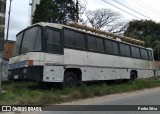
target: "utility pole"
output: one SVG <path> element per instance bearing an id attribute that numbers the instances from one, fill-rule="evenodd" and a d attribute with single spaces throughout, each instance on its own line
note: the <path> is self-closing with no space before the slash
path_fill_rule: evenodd
<path id="1" fill-rule="evenodd" d="M 11 6 L 11 4 L 12 0 L 10 0 L 9 10 L 8 15 L 8 21 L 7 30 L 6 41 L 8 41 L 8 35 L 9 31 L 10 19 Z"/>
<path id="2" fill-rule="evenodd" d="M 33 23 L 33 16 L 35 12 L 36 8 L 36 6 L 40 4 L 41 0 L 30 0 L 30 4 L 29 4 L 31 7 L 31 11 L 30 24 L 31 26 Z"/>
<path id="3" fill-rule="evenodd" d="M 76 21 L 78 24 L 79 16 L 79 2 L 80 1 L 76 0 Z"/>
<path id="4" fill-rule="evenodd" d="M 158 62 L 160 59 L 159 55 L 160 57 L 159 51 L 160 51 L 158 46 Z"/>
<path id="5" fill-rule="evenodd" d="M 6 0 L 0 0 L 0 9 L 1 7 L 0 12 L 0 25 L 1 23 L 0 28 L 0 96 L 2 92 L 1 83 L 2 85 L 2 73 L 3 69 L 2 71 L 3 67 L 2 64 L 3 66 L 3 57 L 4 43 L 4 38 L 5 40 L 4 35 L 5 25 L 5 21 L 2 20 L 5 20 L 6 4 Z"/>
<path id="6" fill-rule="evenodd" d="M 1 43 L 2 41 L 1 46 L 0 59 L 0 96 L 2 93 L 2 83 L 3 69 L 3 60 L 4 46 L 4 39 L 1 39 L 0 40 L 2 40 Z"/>

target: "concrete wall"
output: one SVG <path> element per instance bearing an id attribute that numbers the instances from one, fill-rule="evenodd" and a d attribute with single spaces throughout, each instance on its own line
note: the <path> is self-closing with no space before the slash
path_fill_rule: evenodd
<path id="1" fill-rule="evenodd" d="M 10 57 L 11 59 L 13 51 L 15 43 L 15 41 L 7 41 L 9 42 L 5 42 L 4 45 L 4 50 L 3 57 L 5 60 L 9 60 Z"/>
<path id="2" fill-rule="evenodd" d="M 9 62 L 5 60 L 3 60 L 3 61 L 2 65 L 3 63 L 2 71 L 2 81 L 8 81 L 8 64 Z"/>

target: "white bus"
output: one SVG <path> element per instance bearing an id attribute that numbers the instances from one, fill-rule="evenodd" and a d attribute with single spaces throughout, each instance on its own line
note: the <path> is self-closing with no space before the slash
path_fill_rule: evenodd
<path id="1" fill-rule="evenodd" d="M 123 79 L 129 79 L 133 80 L 137 78 L 144 78 L 154 76 L 154 62 L 153 53 L 152 49 L 118 40 L 98 34 L 80 29 L 72 28 L 74 27 L 59 24 L 43 23 L 38 23 L 18 33 L 13 54 L 13 57 L 9 59 L 9 69 L 8 74 L 10 80 L 32 80 L 42 82 L 58 82 L 63 83 L 64 86 L 76 86 L 79 82 L 86 81 L 112 80 Z"/>

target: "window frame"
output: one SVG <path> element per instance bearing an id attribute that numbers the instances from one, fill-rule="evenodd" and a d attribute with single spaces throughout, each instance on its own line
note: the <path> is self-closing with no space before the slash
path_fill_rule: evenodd
<path id="1" fill-rule="evenodd" d="M 152 50 L 147 50 L 149 59 L 151 61 L 155 60 L 154 59 L 153 55 Z M 149 55 L 151 54 L 151 56 Z M 150 51 L 150 54 L 149 53 Z"/>
<path id="2" fill-rule="evenodd" d="M 126 57 L 126 53 L 125 44 L 123 43 L 119 43 L 120 56 Z M 122 53 L 121 49 L 121 45 L 125 46 L 123 47 L 124 49 L 123 48 L 124 52 L 124 56 Z"/>
<path id="3" fill-rule="evenodd" d="M 105 51 L 104 40 L 104 39 L 99 37 L 96 37 L 96 51 L 102 53 L 106 52 Z M 102 44 L 103 46 L 102 45 L 103 50 L 98 50 L 98 45 L 97 40 L 102 40 Z"/>
<path id="4" fill-rule="evenodd" d="M 145 60 L 149 60 L 148 50 L 143 48 L 140 48 L 141 58 L 141 59 Z M 143 55 L 141 50 L 144 50 L 144 55 Z M 146 58 L 145 54 L 147 54 L 148 57 Z M 146 52 L 148 53 L 145 53 Z M 144 57 L 143 58 L 143 56 L 144 56 Z"/>
<path id="5" fill-rule="evenodd" d="M 63 37 L 62 30 L 57 28 L 46 26 L 45 29 L 45 48 L 45 52 L 53 54 L 57 54 L 61 55 L 64 54 L 64 50 Z M 55 44 L 55 40 L 54 38 L 54 43 L 49 43 L 49 45 L 54 45 L 54 49 L 53 52 L 46 52 L 48 51 L 47 48 L 47 37 L 49 36 L 46 35 L 47 33 L 47 29 L 50 29 L 51 30 L 60 32 L 60 44 L 58 45 L 59 44 Z M 60 46 L 61 48 L 61 52 L 60 53 L 56 53 L 55 50 L 56 45 L 57 46 Z"/>
<path id="6" fill-rule="evenodd" d="M 112 56 L 113 45 L 112 45 L 112 41 L 108 39 L 106 39 L 104 40 L 105 46 L 105 50 L 106 54 L 111 54 Z M 106 42 L 110 42 L 111 45 L 108 46 L 112 46 L 110 47 L 108 48 L 106 44 Z M 106 50 L 109 49 L 110 49 L 111 47 L 111 50 Z"/>
<path id="7" fill-rule="evenodd" d="M 128 57 L 132 57 L 131 52 L 131 50 L 130 45 L 126 44 L 125 43 L 125 54 L 127 54 L 124 56 Z M 127 51 L 129 51 L 127 50 L 126 49 L 127 49 L 126 47 L 127 45 L 129 50 L 130 55 L 127 55 L 128 53 Z"/>
<path id="8" fill-rule="evenodd" d="M 74 49 L 78 50 L 87 51 L 87 41 L 86 34 L 83 32 L 76 30 L 65 27 L 62 28 L 63 33 L 62 31 L 63 35 L 63 44 L 64 48 Z M 68 40 L 67 42 L 67 46 L 65 43 L 65 30 L 69 30 L 75 32 L 75 47 L 68 46 Z M 86 47 L 83 48 L 77 47 L 76 42 L 77 44 L 76 40 L 77 38 L 76 37 L 76 33 L 83 34 L 84 36 L 84 44 L 85 42 L 84 46 Z"/>
<path id="9" fill-rule="evenodd" d="M 75 35 L 76 43 L 75 41 L 76 45 L 77 50 L 78 49 L 81 49 L 84 50 L 82 49 L 86 50 L 86 37 L 84 33 L 80 32 L 76 32 Z M 83 39 L 84 37 L 84 47 L 78 47 L 77 44 L 77 34 L 80 34 L 84 36 Z M 81 44 L 81 46 L 82 46 L 82 45 Z"/>

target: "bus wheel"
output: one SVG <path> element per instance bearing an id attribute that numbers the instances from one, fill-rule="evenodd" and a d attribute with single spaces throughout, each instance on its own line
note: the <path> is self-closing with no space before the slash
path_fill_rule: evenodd
<path id="1" fill-rule="evenodd" d="M 130 80 L 132 81 L 136 80 L 137 76 L 135 72 L 131 72 L 130 75 Z"/>
<path id="2" fill-rule="evenodd" d="M 76 73 L 71 72 L 67 72 L 64 74 L 64 78 L 63 85 L 65 87 L 76 87 L 77 85 L 77 78 L 75 74 Z"/>

